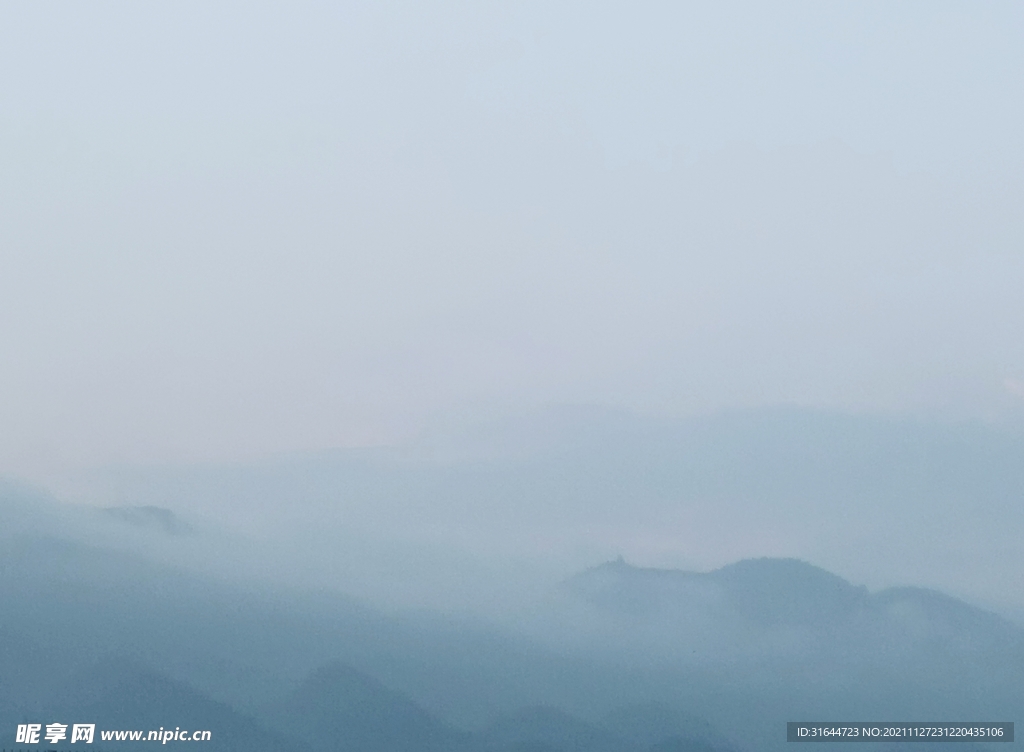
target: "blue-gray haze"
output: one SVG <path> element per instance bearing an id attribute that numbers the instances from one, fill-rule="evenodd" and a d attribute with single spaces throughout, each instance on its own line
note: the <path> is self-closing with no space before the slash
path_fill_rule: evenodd
<path id="1" fill-rule="evenodd" d="M 81 715 L 117 728 L 185 722 L 215 730 L 214 749 L 705 752 L 781 748 L 786 719 L 1019 720 L 1024 672 L 1024 219 L 1024 8 L 1012 2 L 712 3 L 221 2 L 12 4 L 0 5 L 0 748 L 18 724 Z"/>

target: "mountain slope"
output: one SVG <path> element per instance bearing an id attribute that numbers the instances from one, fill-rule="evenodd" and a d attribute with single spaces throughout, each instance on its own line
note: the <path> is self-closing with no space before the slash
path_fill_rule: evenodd
<path id="1" fill-rule="evenodd" d="M 452 752 L 470 749 L 468 736 L 443 724 L 404 695 L 389 689 L 370 677 L 348 666 L 338 663 L 332 663 L 317 670 L 308 678 L 284 701 L 268 708 L 265 714 L 268 722 L 283 732 L 294 731 L 315 748 L 340 752 Z"/>
<path id="2" fill-rule="evenodd" d="M 24 706 L 0 719 L 6 732 L 19 722 L 57 723 L 93 723 L 97 726 L 94 743 L 101 744 L 101 731 L 133 730 L 145 732 L 167 729 L 210 730 L 211 738 L 202 745 L 211 752 L 298 752 L 301 746 L 223 703 L 214 701 L 181 682 L 175 681 L 130 661 L 112 658 L 79 673 L 51 676 L 50 691 L 45 700 Z"/>

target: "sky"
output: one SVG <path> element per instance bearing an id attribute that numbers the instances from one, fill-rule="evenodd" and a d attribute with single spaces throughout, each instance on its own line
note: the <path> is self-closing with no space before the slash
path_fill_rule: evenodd
<path id="1" fill-rule="evenodd" d="M 0 473 L 33 478 L 93 465 L 234 460 L 288 452 L 403 442 L 443 414 L 512 411 L 545 404 L 597 404 L 659 416 L 783 404 L 829 409 L 1006 421 L 1024 412 L 1024 219 L 1024 8 L 1015 2 L 830 3 L 330 3 L 7 3 L 0 10 L 0 447 Z"/>

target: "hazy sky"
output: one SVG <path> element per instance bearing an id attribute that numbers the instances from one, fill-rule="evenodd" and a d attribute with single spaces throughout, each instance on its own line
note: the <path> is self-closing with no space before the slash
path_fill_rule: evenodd
<path id="1" fill-rule="evenodd" d="M 401 440 L 440 412 L 565 402 L 601 403 L 657 414 L 784 402 L 833 408 L 1003 418 L 1024 409 L 1024 6 L 1012 2 L 703 3 L 395 3 L 362 3 L 5 3 L 0 21 L 0 473 L 30 474 L 111 461 L 179 461 Z"/>

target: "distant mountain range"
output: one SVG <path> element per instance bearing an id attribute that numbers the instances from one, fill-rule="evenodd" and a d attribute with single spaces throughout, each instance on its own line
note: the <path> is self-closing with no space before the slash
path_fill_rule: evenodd
<path id="1" fill-rule="evenodd" d="M 478 608 L 497 585 L 490 572 L 503 574 L 501 605 L 522 603 L 551 580 L 621 553 L 634 560 L 699 570 L 756 555 L 796 556 L 875 587 L 909 582 L 965 595 L 1024 620 L 1024 562 L 1015 554 L 1024 522 L 1024 431 L 1021 426 L 919 419 L 910 416 L 854 415 L 788 407 L 726 411 L 701 416 L 658 418 L 582 406 L 557 408 L 428 436 L 402 447 L 340 450 L 276 457 L 259 462 L 194 466 L 109 468 L 55 482 L 63 497 L 123 511 L 103 514 L 111 542 L 145 536 L 144 553 L 160 550 L 168 561 L 234 575 L 240 571 L 316 587 L 334 587 L 343 575 L 345 591 L 397 606 Z M 243 538 L 217 559 L 204 541 L 216 528 Z M 146 535 L 180 528 L 178 523 L 194 527 L 194 535 Z"/>
<path id="2" fill-rule="evenodd" d="M 584 623 L 596 630 L 627 630 L 633 646 L 642 635 L 666 637 L 665 652 L 687 658 L 687 648 L 716 646 L 734 656 L 749 648 L 764 656 L 779 654 L 792 661 L 794 653 L 817 660 L 819 651 L 881 655 L 898 649 L 905 658 L 911 652 L 942 650 L 949 656 L 1024 656 L 1024 631 L 1013 622 L 932 590 L 908 587 L 890 588 L 875 593 L 798 559 L 748 559 L 707 573 L 633 567 L 621 559 L 598 566 L 570 578 L 562 587 L 565 606 L 585 606 L 588 615 Z"/>
<path id="3" fill-rule="evenodd" d="M 217 581 L 67 536 L 76 526 L 49 527 L 45 503 L 23 495 L 9 504 L 1 497 L 0 536 L 0 746 L 13 746 L 17 723 L 92 722 L 106 729 L 211 729 L 207 750 L 343 750 L 423 752 L 660 752 L 783 749 L 786 720 L 1017 720 L 1024 709 L 1024 629 L 1000 617 L 934 591 L 903 587 L 871 592 L 819 568 L 794 559 L 753 559 L 704 573 L 634 567 L 619 559 L 569 577 L 518 629 L 423 612 L 382 613 L 364 603 L 335 594 Z"/>

